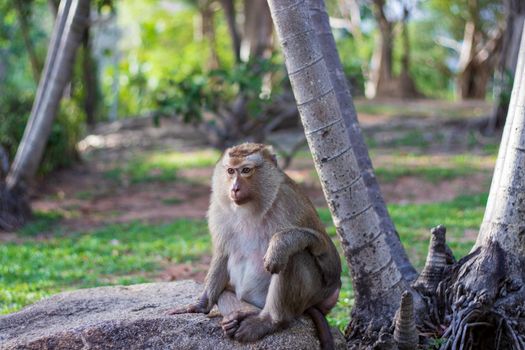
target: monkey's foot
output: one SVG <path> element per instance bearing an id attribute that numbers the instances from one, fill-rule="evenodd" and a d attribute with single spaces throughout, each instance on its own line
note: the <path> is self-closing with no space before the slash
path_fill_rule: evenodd
<path id="1" fill-rule="evenodd" d="M 203 303 L 199 302 L 197 303 L 184 306 L 172 309 L 167 311 L 167 315 L 174 315 L 188 313 L 203 313 L 207 314 L 210 311 Z"/>
<path id="2" fill-rule="evenodd" d="M 231 313 L 225 316 L 221 322 L 221 326 L 226 336 L 233 338 L 236 332 L 240 325 L 241 321 L 250 316 L 257 315 L 259 311 L 249 310 L 239 310 Z"/>
<path id="3" fill-rule="evenodd" d="M 235 332 L 233 336 L 234 339 L 241 342 L 252 342 L 262 338 L 266 335 L 274 332 L 279 328 L 277 324 L 273 322 L 268 316 L 253 315 L 247 317 L 241 321 Z"/>

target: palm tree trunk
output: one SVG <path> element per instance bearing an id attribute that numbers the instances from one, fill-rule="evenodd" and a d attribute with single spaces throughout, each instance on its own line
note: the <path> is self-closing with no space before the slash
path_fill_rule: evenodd
<path id="1" fill-rule="evenodd" d="M 63 90 L 71 74 L 76 50 L 81 41 L 89 11 L 89 0 L 66 0 L 61 3 L 52 38 L 46 59 L 44 73 L 39 85 L 31 114 L 18 150 L 2 190 L 2 200 L 0 216 L 7 217 L 20 214 L 18 207 L 24 208 L 22 217 L 17 220 L 0 220 L 1 226 L 3 221 L 15 222 L 16 226 L 22 224 L 27 217 L 28 204 L 15 204 L 21 201 L 26 201 L 24 194 L 27 190 L 28 182 L 34 177 L 44 151 L 54 117 L 57 113 Z M 13 224 L 0 227 L 0 229 L 14 229 Z"/>
<path id="2" fill-rule="evenodd" d="M 519 249 L 525 258 L 525 244 L 520 237 L 519 229 L 525 229 L 525 120 L 525 25 L 523 25 L 519 55 L 512 94 L 506 123 L 502 138 L 483 222 L 475 247 L 483 246 L 490 240 L 496 240 L 503 246 L 512 250 Z"/>
<path id="3" fill-rule="evenodd" d="M 467 348 L 469 343 L 484 345 L 480 349 L 502 348 L 509 349 L 525 349 L 525 321 L 520 314 L 525 301 L 525 291 L 523 287 L 525 280 L 525 239 L 525 78 L 525 26 L 523 26 L 519 57 L 509 110 L 485 213 L 476 244 L 471 253 L 456 264 L 440 284 L 437 301 L 449 307 L 441 310 L 443 320 L 448 319 L 447 340 L 441 349 L 458 348 Z M 483 330 L 475 330 L 471 323 L 484 324 Z"/>
<path id="4" fill-rule="evenodd" d="M 387 240 L 387 236 L 381 229 L 380 220 L 372 202 L 356 156 L 356 152 L 347 131 L 335 88 L 330 78 L 330 73 L 312 23 L 307 1 L 300 1 L 293 4 L 283 0 L 269 0 L 270 9 L 285 58 L 288 73 L 308 142 L 327 202 L 330 208 L 339 238 L 342 242 L 346 259 L 349 264 L 356 298 L 349 330 L 355 336 L 389 325 L 399 305 L 402 292 L 409 287 L 396 263 Z"/>
<path id="5" fill-rule="evenodd" d="M 329 19 L 323 0 L 308 0 L 312 24 L 317 34 L 321 49 L 329 72 L 329 76 L 336 92 L 336 96 L 349 137 L 360 171 L 360 175 L 364 180 L 369 197 L 374 206 L 375 215 L 371 220 L 378 219 L 377 225 L 385 234 L 386 240 L 392 252 L 392 255 L 404 277 L 411 282 L 417 277 L 417 272 L 411 264 L 401 243 L 393 222 L 391 219 L 382 196 L 363 135 L 357 119 L 357 115 L 352 98 L 337 50 L 335 41 L 330 26 Z"/>

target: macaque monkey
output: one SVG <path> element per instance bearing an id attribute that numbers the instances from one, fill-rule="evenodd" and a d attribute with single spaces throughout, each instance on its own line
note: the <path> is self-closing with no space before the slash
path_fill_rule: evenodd
<path id="1" fill-rule="evenodd" d="M 333 339 L 324 316 L 336 305 L 340 289 L 341 264 L 336 248 L 328 236 L 312 203 L 298 185 L 279 168 L 270 147 L 260 144 L 247 143 L 227 149 L 215 167 L 212 182 L 212 191 L 208 215 L 209 229 L 212 237 L 213 255 L 210 267 L 206 278 L 204 291 L 197 303 L 170 311 L 169 314 L 190 313 L 208 313 L 216 303 L 223 318 L 221 325 L 226 335 L 241 342 L 251 342 L 285 327 L 296 317 L 306 313 L 311 316 L 318 329 L 322 348 L 329 349 L 334 347 Z"/>

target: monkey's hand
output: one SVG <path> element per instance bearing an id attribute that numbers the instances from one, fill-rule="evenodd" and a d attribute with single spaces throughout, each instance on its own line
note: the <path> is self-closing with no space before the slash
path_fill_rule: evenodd
<path id="1" fill-rule="evenodd" d="M 212 310 L 213 304 L 209 302 L 209 301 L 205 292 L 199 299 L 197 303 L 192 304 L 172 309 L 167 312 L 168 315 L 182 314 L 187 313 L 202 313 L 207 314 Z"/>
<path id="2" fill-rule="evenodd" d="M 288 262 L 288 255 L 282 252 L 277 249 L 271 249 L 275 248 L 271 243 L 263 259 L 265 269 L 272 274 L 277 274 L 284 270 Z"/>

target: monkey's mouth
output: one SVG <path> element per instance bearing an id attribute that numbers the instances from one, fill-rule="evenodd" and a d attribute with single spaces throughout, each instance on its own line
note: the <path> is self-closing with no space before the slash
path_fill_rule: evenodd
<path id="1" fill-rule="evenodd" d="M 246 203 L 251 199 L 247 196 L 241 196 L 237 194 L 231 193 L 230 196 L 230 198 L 235 204 L 240 206 L 241 205 Z"/>

